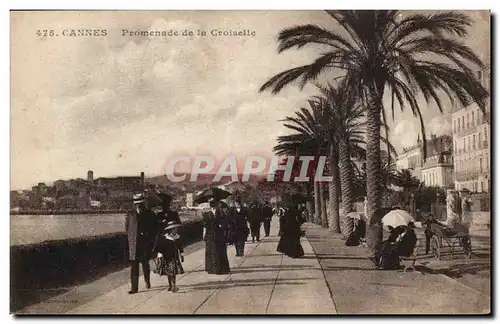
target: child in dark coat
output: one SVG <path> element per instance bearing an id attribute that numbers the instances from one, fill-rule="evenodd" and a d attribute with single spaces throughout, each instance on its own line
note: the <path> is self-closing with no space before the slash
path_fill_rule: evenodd
<path id="1" fill-rule="evenodd" d="M 183 252 L 183 248 L 181 243 L 179 234 L 177 233 L 178 229 L 181 225 L 174 221 L 172 221 L 167 223 L 164 233 L 160 233 L 157 238 L 156 243 L 154 248 L 154 252 L 158 253 L 158 257 L 156 260 L 156 268 L 155 272 L 160 275 L 167 275 L 169 286 L 168 291 L 175 292 L 179 290 L 176 286 L 176 275 L 185 273 L 181 263 L 184 262 Z"/>

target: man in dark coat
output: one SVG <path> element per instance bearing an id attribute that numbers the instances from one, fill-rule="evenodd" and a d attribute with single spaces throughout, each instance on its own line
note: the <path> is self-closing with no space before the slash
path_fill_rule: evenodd
<path id="1" fill-rule="evenodd" d="M 273 214 L 273 210 L 270 204 L 266 201 L 265 202 L 262 208 L 262 212 L 263 222 L 265 234 L 266 237 L 270 235 L 270 228 Z"/>
<path id="2" fill-rule="evenodd" d="M 415 227 L 414 223 L 410 222 L 406 228 L 406 229 L 399 242 L 398 243 L 398 252 L 400 256 L 407 257 L 412 256 L 417 242 L 417 237 L 414 231 Z"/>
<path id="3" fill-rule="evenodd" d="M 244 256 L 244 252 L 245 242 L 248 236 L 250 231 L 247 225 L 247 211 L 246 207 L 243 207 L 240 201 L 238 200 L 234 202 L 234 206 L 229 209 L 229 243 L 235 245 L 236 252 L 236 256 L 240 257 Z"/>
<path id="4" fill-rule="evenodd" d="M 129 255 L 129 259 L 131 262 L 131 289 L 128 294 L 133 294 L 138 292 L 139 269 L 139 263 L 141 263 L 147 289 L 151 288 L 150 279 L 150 270 L 149 261 L 152 255 L 154 240 L 158 231 L 158 223 L 154 212 L 147 208 L 146 202 L 142 194 L 136 194 L 133 199 L 135 208 L 127 214 L 126 222 L 125 226 L 128 237 Z"/>
<path id="5" fill-rule="evenodd" d="M 252 242 L 256 242 L 255 241 L 259 242 L 260 240 L 260 229 L 262 221 L 262 209 L 257 202 L 252 202 L 249 207 L 248 212 L 248 220 L 250 227 L 252 239 Z"/>

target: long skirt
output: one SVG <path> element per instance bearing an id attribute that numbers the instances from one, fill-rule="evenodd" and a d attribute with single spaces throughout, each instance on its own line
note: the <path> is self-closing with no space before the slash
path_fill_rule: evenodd
<path id="1" fill-rule="evenodd" d="M 210 274 L 228 274 L 230 271 L 229 263 L 227 253 L 227 247 L 225 242 L 206 241 L 205 258 L 205 271 Z"/>
<path id="2" fill-rule="evenodd" d="M 173 258 L 169 260 L 165 260 L 164 258 L 158 258 L 154 260 L 155 264 L 155 267 L 154 272 L 160 275 L 174 276 L 178 274 L 181 274 L 185 273 L 180 260 L 177 258 Z"/>
<path id="3" fill-rule="evenodd" d="M 300 235 L 287 235 L 286 234 L 282 235 L 278 244 L 277 251 L 286 255 L 293 258 L 297 258 L 302 256 L 304 255 L 304 251 L 300 243 Z"/>

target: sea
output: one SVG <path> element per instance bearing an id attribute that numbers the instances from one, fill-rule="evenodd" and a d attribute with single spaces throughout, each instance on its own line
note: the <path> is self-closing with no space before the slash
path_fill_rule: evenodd
<path id="1" fill-rule="evenodd" d="M 50 215 L 10 215 L 10 246 L 30 244 L 51 240 L 59 240 L 91 236 L 96 236 L 114 233 L 125 232 L 125 214 L 115 213 L 117 214 L 92 214 Z M 194 212 L 180 212 L 180 217 L 182 222 L 199 218 Z"/>

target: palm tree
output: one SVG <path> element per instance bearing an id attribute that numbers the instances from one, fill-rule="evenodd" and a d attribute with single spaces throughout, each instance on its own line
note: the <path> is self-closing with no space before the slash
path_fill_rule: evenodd
<path id="1" fill-rule="evenodd" d="M 394 175 L 393 180 L 393 184 L 397 186 L 404 188 L 402 189 L 407 189 L 418 188 L 420 185 L 420 180 L 419 180 L 412 174 L 411 170 L 407 169 L 401 169 L 403 170 L 398 170 Z"/>
<path id="2" fill-rule="evenodd" d="M 286 117 L 283 121 L 285 122 L 284 126 L 289 129 L 296 131 L 297 133 L 278 137 L 278 144 L 272 149 L 276 154 L 281 155 L 299 154 L 313 156 L 317 158 L 325 153 L 326 147 L 326 140 L 324 122 L 325 115 L 323 109 L 316 100 L 308 100 L 310 110 L 306 108 L 302 108 L 292 117 Z M 315 220 L 320 221 L 323 226 L 327 226 L 327 217 L 323 207 L 325 205 L 323 191 L 317 181 L 314 181 L 315 215 Z"/>
<path id="3" fill-rule="evenodd" d="M 328 111 L 330 156 L 331 165 L 338 158 L 338 162 L 333 167 L 338 170 L 340 165 L 340 186 L 342 194 L 342 215 L 340 215 L 340 229 L 343 236 L 346 237 L 353 231 L 354 224 L 352 219 L 346 217 L 347 213 L 353 210 L 353 198 L 354 167 L 351 159 L 352 155 L 358 157 L 364 153 L 363 145 L 365 132 L 364 111 L 357 101 L 356 97 L 351 94 L 346 86 L 341 84 L 337 89 L 331 85 L 325 87 L 319 87 L 321 94 L 319 98 L 320 102 L 325 106 L 325 111 Z M 338 219 L 339 208 L 338 207 L 338 191 L 330 192 L 330 210 L 334 219 Z M 330 183 L 333 189 L 337 189 L 337 177 L 334 177 Z M 338 231 L 337 227 L 332 230 Z"/>
<path id="4" fill-rule="evenodd" d="M 420 180 L 413 176 L 411 170 L 407 169 L 403 169 L 395 172 L 392 179 L 392 183 L 397 186 L 403 188 L 403 193 L 404 201 L 405 205 L 409 205 L 410 193 L 421 186 Z"/>
<path id="5" fill-rule="evenodd" d="M 424 146 L 426 142 L 424 124 L 420 107 L 417 102 L 417 94 L 422 94 L 428 104 L 434 102 L 440 111 L 443 111 L 441 94 L 445 94 L 451 101 L 458 99 L 459 103 L 464 106 L 475 101 L 484 113 L 488 93 L 473 71 L 484 67 L 479 57 L 458 39 L 467 37 L 467 29 L 473 22 L 467 15 L 456 12 L 447 12 L 435 14 L 411 14 L 404 17 L 398 11 L 392 10 L 375 11 L 326 11 L 341 30 L 329 30 L 313 24 L 292 27 L 281 31 L 278 38 L 280 52 L 296 47 L 301 48 L 307 45 L 323 45 L 331 48 L 312 63 L 287 70 L 276 75 L 267 81 L 260 90 L 272 89 L 272 93 L 277 93 L 285 86 L 299 80 L 302 88 L 307 82 L 314 80 L 325 70 L 336 70 L 339 74 L 338 79 L 344 79 L 351 89 L 358 91 L 367 113 L 367 194 L 368 216 L 370 220 L 368 233 L 369 245 L 373 250 L 382 238 L 381 213 L 380 213 L 382 194 L 380 172 L 381 168 L 380 143 L 381 121 L 386 119 L 386 113 L 383 106 L 383 98 L 386 91 L 392 95 L 391 111 L 394 120 L 394 98 L 403 110 L 406 103 L 420 122 Z"/>

